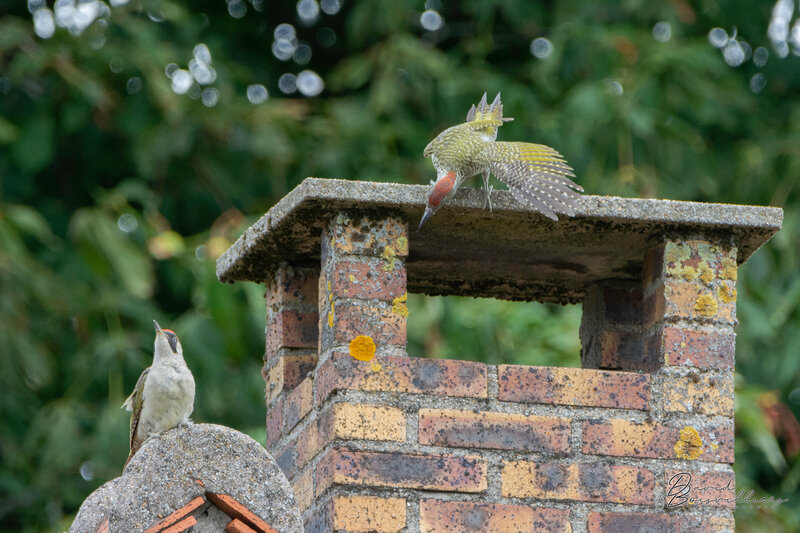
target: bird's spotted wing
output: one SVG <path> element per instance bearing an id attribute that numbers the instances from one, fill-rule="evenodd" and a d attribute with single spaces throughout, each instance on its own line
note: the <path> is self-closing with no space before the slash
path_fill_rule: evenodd
<path id="1" fill-rule="evenodd" d="M 151 367 L 147 367 L 143 372 L 139 378 L 133 392 L 126 400 L 122 407 L 132 413 L 130 424 L 130 436 L 129 440 L 131 449 L 138 448 L 136 441 L 136 435 L 143 404 L 143 391 L 145 383 Z"/>
<path id="2" fill-rule="evenodd" d="M 573 217 L 581 196 L 575 191 L 583 191 L 581 187 L 570 179 L 574 174 L 561 155 L 555 150 L 544 145 L 516 142 L 497 142 L 490 170 L 496 177 L 508 185 L 510 192 L 518 201 L 539 211 L 550 219 L 557 220 L 557 212 Z"/>

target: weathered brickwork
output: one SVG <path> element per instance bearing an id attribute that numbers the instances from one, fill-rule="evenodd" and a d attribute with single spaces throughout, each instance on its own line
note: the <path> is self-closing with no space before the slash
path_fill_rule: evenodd
<path id="1" fill-rule="evenodd" d="M 736 248 L 697 240 L 655 242 L 642 260 L 642 284 L 601 282 L 587 290 L 581 327 L 583 368 L 538 367 L 410 357 L 406 353 L 406 261 L 408 254 L 408 226 L 399 219 L 340 213 L 323 229 L 320 269 L 281 268 L 267 286 L 267 351 L 265 358 L 267 447 L 290 480 L 309 532 L 503 532 L 733 531 L 733 396 Z"/>

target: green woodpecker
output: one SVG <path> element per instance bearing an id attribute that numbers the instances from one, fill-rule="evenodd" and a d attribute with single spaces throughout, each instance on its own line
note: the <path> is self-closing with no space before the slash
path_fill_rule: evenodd
<path id="1" fill-rule="evenodd" d="M 545 145 L 517 142 L 496 142 L 498 129 L 503 123 L 514 119 L 503 117 L 499 92 L 492 104 L 488 106 L 485 93 L 477 107 L 473 105 L 469 112 L 465 123 L 446 129 L 427 145 L 423 153 L 425 157 L 430 157 L 437 174 L 419 228 L 443 205 L 453 196 L 465 179 L 482 173 L 486 192 L 486 204 L 491 209 L 489 172 L 506 184 L 516 200 L 540 212 L 552 220 L 557 220 L 557 213 L 573 216 L 580 197 L 576 191 L 584 190 L 568 177 L 574 177 L 572 170 L 557 151 Z"/>
<path id="2" fill-rule="evenodd" d="M 182 347 L 176 334 L 168 329 L 163 329 L 154 320 L 155 336 L 153 364 L 141 373 L 134 390 L 124 403 L 122 407 L 131 412 L 130 431 L 130 453 L 125 465 L 127 464 L 145 440 L 151 436 L 172 428 L 190 423 L 190 416 L 192 412 L 195 392 L 195 383 L 191 372 L 184 361 Z"/>

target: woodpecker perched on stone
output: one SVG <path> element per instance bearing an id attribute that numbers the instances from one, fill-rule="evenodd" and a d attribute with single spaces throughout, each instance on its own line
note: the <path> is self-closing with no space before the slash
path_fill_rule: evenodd
<path id="1" fill-rule="evenodd" d="M 437 172 L 437 178 L 429 195 L 426 208 L 420 223 L 419 228 L 456 192 L 466 178 L 482 173 L 486 192 L 486 202 L 491 212 L 489 173 L 493 174 L 507 185 L 516 200 L 535 209 L 552 220 L 557 220 L 557 213 L 573 216 L 580 197 L 576 191 L 584 190 L 568 177 L 574 177 L 572 170 L 557 151 L 544 145 L 520 142 L 496 142 L 498 129 L 503 123 L 514 119 L 503 117 L 499 92 L 492 103 L 488 106 L 485 93 L 477 107 L 473 105 L 468 113 L 465 123 L 446 129 L 427 145 L 423 153 L 425 157 L 430 157 Z"/>
<path id="2" fill-rule="evenodd" d="M 151 436 L 180 425 L 191 423 L 190 416 L 192 412 L 195 392 L 195 382 L 191 372 L 184 361 L 182 347 L 176 334 L 167 328 L 163 330 L 154 319 L 154 325 L 156 333 L 153 364 L 142 372 L 132 393 L 121 406 L 131 413 L 130 430 L 130 453 L 125 465 L 127 464 L 145 440 Z"/>

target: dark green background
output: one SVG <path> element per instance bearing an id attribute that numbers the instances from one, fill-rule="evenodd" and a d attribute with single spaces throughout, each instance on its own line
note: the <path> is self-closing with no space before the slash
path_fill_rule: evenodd
<path id="1" fill-rule="evenodd" d="M 307 175 L 426 184 L 435 174 L 421 151 L 436 132 L 459 121 L 482 94 L 502 91 L 506 115 L 517 119 L 503 127 L 500 138 L 547 143 L 566 155 L 587 193 L 784 206 L 785 228 L 740 271 L 738 316 L 736 487 L 792 500 L 774 510 L 743 509 L 736 512 L 740 531 L 795 531 L 800 529 L 800 461 L 797 454 L 800 406 L 798 200 L 800 165 L 800 57 L 776 58 L 766 36 L 773 3 L 761 1 L 626 1 L 516 2 L 477 0 L 439 3 L 444 29 L 429 33 L 419 25 L 424 3 L 401 0 L 344 1 L 342 10 L 305 27 L 298 24 L 294 2 L 265 2 L 261 13 L 248 3 L 244 18 L 232 18 L 221 0 L 145 2 L 112 8 L 107 25 L 95 23 L 77 37 L 60 28 L 50 40 L 37 39 L 24 2 L 0 0 L 0 487 L 0 523 L 3 531 L 60 531 L 66 529 L 82 500 L 101 483 L 118 475 L 127 454 L 128 415 L 119 408 L 143 368 L 150 364 L 154 319 L 179 333 L 198 384 L 195 420 L 227 424 L 263 440 L 263 288 L 252 284 L 222 285 L 215 280 L 214 260 L 246 227 Z M 408 349 L 411 354 L 476 360 L 578 366 L 580 308 L 411 296 Z M 163 68 L 173 61 L 185 69 L 196 43 L 208 44 L 217 74 L 218 104 L 210 109 L 194 98 L 173 94 Z M 730 67 L 707 38 L 714 26 L 771 51 L 767 65 Z M 295 23 L 299 39 L 310 43 L 314 54 L 308 66 L 280 62 L 270 53 L 273 29 L 281 22 Z M 316 99 L 280 93 L 278 76 L 307 68 L 321 74 L 326 90 Z M 271 97 L 260 106 L 249 103 L 244 92 L 251 83 L 264 83 Z M 555 49 L 545 60 L 532 57 L 529 46 L 536 37 L 548 37 Z M 671 40 L 654 40 L 653 26 L 661 20 L 671 24 Z M 327 48 L 317 43 L 322 27 L 334 30 L 337 42 Z M 118 229 L 120 215 L 134 216 L 138 227 L 129 234 Z M 750 91 L 750 79 L 760 71 L 768 82 L 759 94 Z M 134 76 L 142 80 L 142 90 L 131 95 L 125 87 Z"/>

